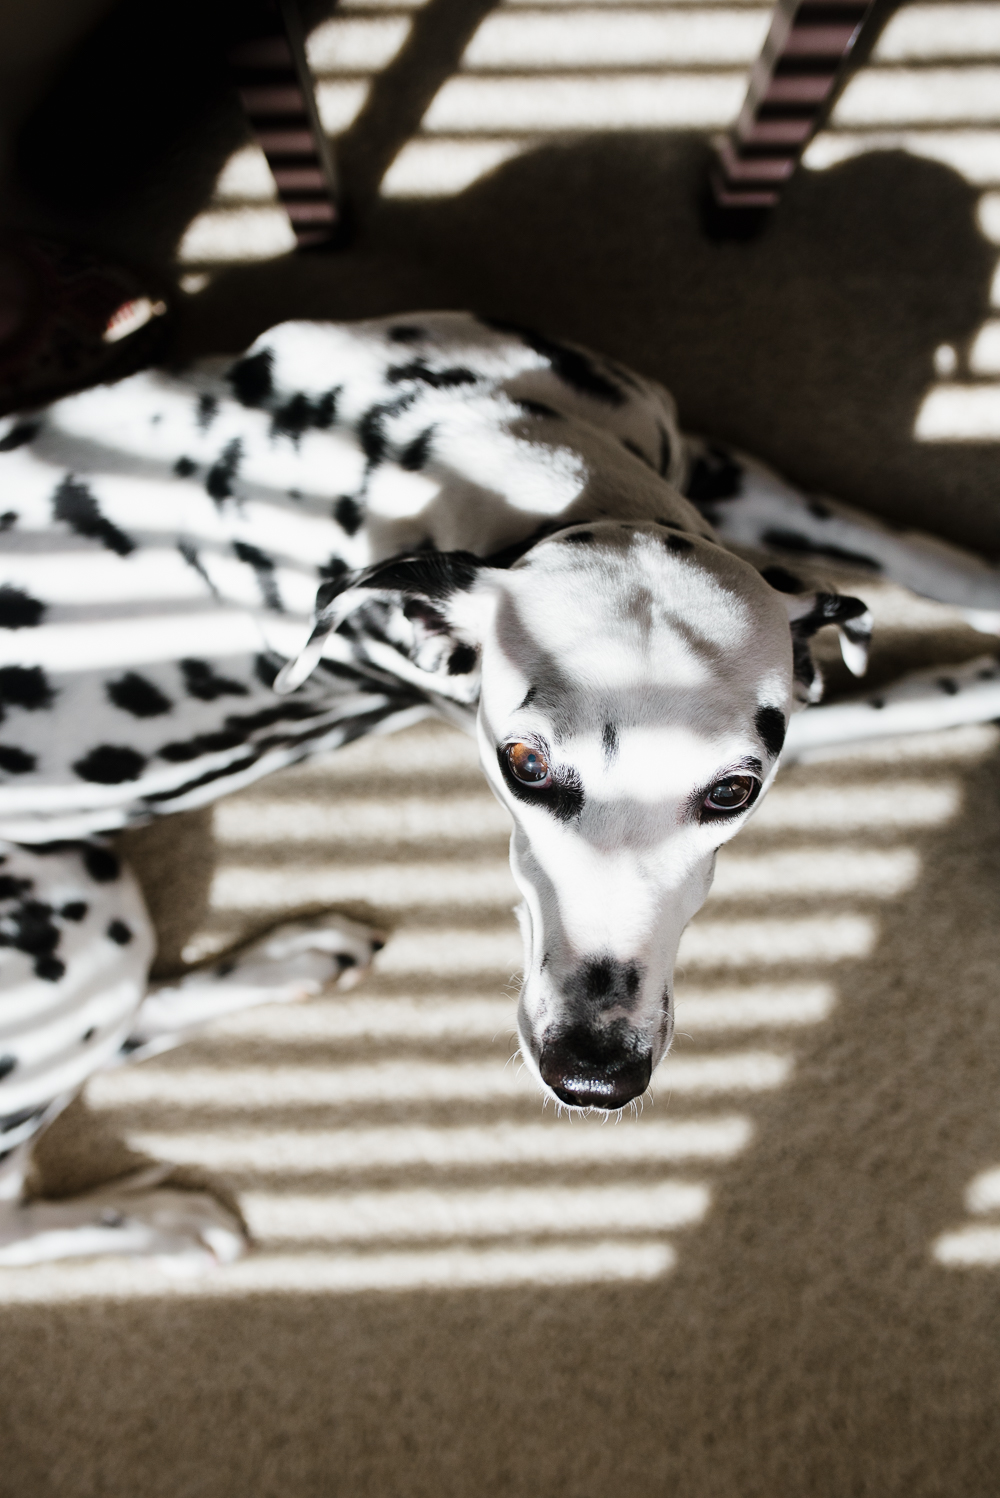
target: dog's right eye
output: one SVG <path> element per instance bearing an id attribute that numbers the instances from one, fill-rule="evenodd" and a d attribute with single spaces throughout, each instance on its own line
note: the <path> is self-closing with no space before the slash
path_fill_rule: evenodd
<path id="1" fill-rule="evenodd" d="M 507 746 L 505 753 L 506 762 L 511 774 L 521 783 L 531 786 L 540 786 L 548 779 L 550 771 L 548 763 L 538 750 L 527 743 L 519 742 Z"/>

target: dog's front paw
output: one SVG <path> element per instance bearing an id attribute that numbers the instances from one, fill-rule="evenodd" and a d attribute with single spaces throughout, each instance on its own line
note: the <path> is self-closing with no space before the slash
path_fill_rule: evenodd
<path id="1" fill-rule="evenodd" d="M 282 924 L 249 947 L 224 969 L 227 981 L 275 990 L 274 999 L 290 1001 L 314 995 L 333 981 L 340 990 L 354 987 L 367 972 L 375 954 L 384 944 L 386 935 L 340 915 L 323 915 Z"/>

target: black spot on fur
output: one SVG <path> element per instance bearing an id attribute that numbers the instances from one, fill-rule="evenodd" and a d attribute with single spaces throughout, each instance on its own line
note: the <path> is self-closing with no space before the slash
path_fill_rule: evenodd
<path id="1" fill-rule="evenodd" d="M 761 570 L 761 575 L 775 590 L 785 594 L 796 595 L 806 591 L 806 585 L 802 580 L 780 565 L 771 565 Z"/>
<path id="2" fill-rule="evenodd" d="M 37 760 L 35 756 L 14 746 L 0 745 L 0 770 L 13 774 L 29 773 L 36 768 Z"/>
<path id="3" fill-rule="evenodd" d="M 246 740 L 240 732 L 219 730 L 195 735 L 186 740 L 167 743 L 156 751 L 158 756 L 172 763 L 186 763 L 202 755 L 220 752 L 240 745 Z"/>
<path id="4" fill-rule="evenodd" d="M 18 899 L 33 887 L 33 881 L 29 879 L 23 879 L 8 875 L 0 876 L 0 901 Z"/>
<path id="5" fill-rule="evenodd" d="M 255 657 L 254 671 L 257 678 L 263 685 L 269 688 L 273 686 L 274 681 L 284 662 L 281 658 L 261 653 Z"/>
<path id="6" fill-rule="evenodd" d="M 121 946 L 129 945 L 133 938 L 133 934 L 129 926 L 123 921 L 119 919 L 113 919 L 107 928 L 106 934 L 109 939 Z"/>
<path id="7" fill-rule="evenodd" d="M 948 677 L 942 677 L 937 680 L 936 684 L 942 692 L 948 695 L 957 695 L 960 690 L 959 684 L 954 678 Z"/>
<path id="8" fill-rule="evenodd" d="M 300 391 L 272 413 L 271 436 L 284 436 L 290 438 L 296 446 L 305 432 L 311 429 L 328 430 L 335 420 L 337 399 L 341 391 L 337 388 L 329 390 L 314 400 Z"/>
<path id="9" fill-rule="evenodd" d="M 0 669 L 0 700 L 4 705 L 20 707 L 30 712 L 49 708 L 53 702 L 55 694 L 42 667 L 7 666 Z"/>
<path id="10" fill-rule="evenodd" d="M 54 955 L 61 938 L 60 928 L 53 921 L 53 908 L 48 904 L 39 900 L 18 898 L 17 902 L 5 910 L 0 921 L 0 946 L 14 948 L 33 958 L 35 975 L 48 981 L 59 981 L 65 970 L 65 965 Z"/>
<path id="11" fill-rule="evenodd" d="M 415 326 L 401 324 L 390 327 L 387 331 L 387 336 L 391 341 L 404 344 L 418 341 L 426 336 L 425 331 Z"/>
<path id="12" fill-rule="evenodd" d="M 661 476 L 666 476 L 669 471 L 672 460 L 672 445 L 670 435 L 665 426 L 659 425 L 659 431 L 660 439 L 659 472 Z"/>
<path id="13" fill-rule="evenodd" d="M 184 678 L 185 691 L 191 696 L 203 701 L 213 701 L 223 695 L 245 696 L 250 693 L 247 686 L 230 678 L 219 675 L 208 662 L 196 659 L 183 659 L 178 663 Z"/>
<path id="14" fill-rule="evenodd" d="M 233 546 L 234 553 L 240 561 L 253 568 L 265 607 L 275 612 L 284 612 L 284 607 L 274 574 L 275 570 L 274 561 L 258 548 L 241 541 L 234 541 Z"/>
<path id="15" fill-rule="evenodd" d="M 87 903 L 83 901 L 71 901 L 61 907 L 59 913 L 63 918 L 77 923 L 83 920 L 87 913 L 89 908 Z"/>
<path id="16" fill-rule="evenodd" d="M 532 398 L 514 397 L 515 403 L 527 414 L 542 418 L 563 419 L 562 414 L 546 403 Z"/>
<path id="17" fill-rule="evenodd" d="M 206 475 L 205 485 L 206 492 L 219 507 L 233 492 L 232 485 L 237 473 L 242 456 L 242 444 L 239 438 L 234 438 L 227 444 L 222 453 Z"/>
<path id="18" fill-rule="evenodd" d="M 369 467 L 377 466 L 384 458 L 388 443 L 385 425 L 386 407 L 379 405 L 369 409 L 360 418 L 357 429 L 358 439 Z"/>
<path id="19" fill-rule="evenodd" d="M 782 528 L 771 528 L 762 534 L 761 540 L 764 545 L 802 555 L 821 556 L 834 560 L 864 567 L 877 572 L 882 570 L 881 564 L 876 560 L 863 554 L 832 544 L 826 544 L 814 541 L 798 533 Z"/>
<path id="20" fill-rule="evenodd" d="M 47 1102 L 39 1106 L 22 1109 L 12 1113 L 0 1116 L 0 1134 L 8 1133 L 33 1119 L 41 1119 L 51 1104 Z M 0 1155 L 0 1163 L 7 1155 L 13 1151 L 7 1151 Z"/>
<path id="21" fill-rule="evenodd" d="M 97 1027 L 91 1025 L 84 1033 L 81 1037 L 81 1043 L 87 1044 L 94 1038 L 97 1033 Z"/>
<path id="22" fill-rule="evenodd" d="M 258 408 L 264 405 L 273 392 L 273 353 L 266 349 L 256 354 L 242 359 L 230 368 L 226 376 L 236 398 L 244 407 Z"/>
<path id="23" fill-rule="evenodd" d="M 176 475 L 183 478 L 189 477 L 197 471 L 197 464 L 192 460 L 186 456 L 182 456 L 175 462 L 173 470 Z"/>
<path id="24" fill-rule="evenodd" d="M 68 525 L 73 532 L 88 539 L 98 541 L 108 549 L 123 557 L 132 553 L 136 548 L 136 543 L 102 514 L 95 498 L 86 484 L 68 475 L 58 487 L 53 497 L 53 513 L 55 519 Z"/>
<path id="25" fill-rule="evenodd" d="M 762 706 L 756 713 L 754 722 L 758 736 L 772 758 L 776 758 L 782 749 L 786 733 L 785 717 L 781 709 L 773 706 Z"/>
<path id="26" fill-rule="evenodd" d="M 0 1056 L 0 1082 L 14 1071 L 17 1065 L 17 1058 L 7 1052 L 6 1054 Z"/>
<path id="27" fill-rule="evenodd" d="M 990 667 L 979 670 L 976 674 L 976 678 L 981 680 L 994 679 L 997 674 L 997 669 Z"/>
<path id="28" fill-rule="evenodd" d="M 606 762 L 610 764 L 617 756 L 619 745 L 618 733 L 615 725 L 610 722 L 605 722 L 602 733 L 602 744 Z"/>
<path id="29" fill-rule="evenodd" d="M 478 661 L 477 651 L 469 644 L 459 644 L 451 653 L 448 660 L 447 671 L 449 675 L 466 675 L 474 669 Z"/>
<path id="30" fill-rule="evenodd" d="M 113 785 L 136 780 L 145 768 L 146 757 L 128 746 L 104 744 L 96 747 L 72 765 L 74 772 L 82 779 L 93 783 Z"/>
<path id="31" fill-rule="evenodd" d="M 256 731 L 275 725 L 314 718 L 324 710 L 308 702 L 284 701 L 279 705 L 244 715 L 228 715 L 223 721 L 222 728 L 214 732 L 195 735 L 189 739 L 165 744 L 157 751 L 158 755 L 171 763 L 186 763 L 206 754 L 221 752 L 245 744 Z M 256 746 L 255 753 L 262 752 L 269 745 L 266 743 Z M 237 767 L 230 766 L 219 773 L 234 773 Z M 270 743 L 287 741 L 284 732 L 279 740 L 271 740 Z"/>
<path id="32" fill-rule="evenodd" d="M 0 452 L 9 452 L 29 443 L 34 439 L 40 429 L 40 423 L 20 422 L 13 427 L 0 441 Z"/>
<path id="33" fill-rule="evenodd" d="M 565 534 L 561 539 L 568 544 L 587 544 L 594 541 L 594 533 L 589 530 L 581 530 Z"/>
<path id="34" fill-rule="evenodd" d="M 663 538 L 664 544 L 668 551 L 677 554 L 687 552 L 693 550 L 693 542 L 686 537 L 678 534 L 673 533 Z"/>
<path id="35" fill-rule="evenodd" d="M 11 529 L 16 523 L 19 517 L 16 511 L 10 510 L 0 514 L 0 532 Z"/>
<path id="36" fill-rule="evenodd" d="M 622 390 L 600 370 L 588 354 L 513 323 L 491 319 L 483 319 L 486 325 L 498 331 L 515 334 L 528 346 L 548 360 L 556 375 L 578 392 L 610 405 L 622 406 L 627 398 Z"/>
<path id="37" fill-rule="evenodd" d="M 526 708 L 531 705 L 538 695 L 538 687 L 534 685 L 529 688 L 521 702 L 516 710 L 519 711 Z"/>
<path id="38" fill-rule="evenodd" d="M 22 590 L 9 585 L 2 585 L 0 589 L 0 627 L 11 629 L 39 626 L 46 610 L 45 605 Z"/>
<path id="39" fill-rule="evenodd" d="M 102 845 L 94 843 L 86 843 L 83 848 L 82 854 L 85 867 L 91 878 L 97 883 L 109 883 L 118 879 L 120 872 L 120 862 L 116 854 Z"/>
<path id="40" fill-rule="evenodd" d="M 626 437 L 621 439 L 621 444 L 624 448 L 635 456 L 646 466 L 651 468 L 654 466 L 648 456 L 637 443 Z"/>
<path id="41" fill-rule="evenodd" d="M 413 381 L 437 389 L 444 389 L 476 384 L 479 377 L 471 370 L 460 365 L 442 370 L 432 370 L 424 360 L 418 358 L 405 365 L 390 367 L 386 373 L 386 378 L 389 383 L 395 384 Z"/>
<path id="42" fill-rule="evenodd" d="M 218 598 L 218 591 L 203 564 L 196 548 L 190 541 L 180 540 L 178 544 L 178 550 L 184 560 L 204 581 L 213 595 Z"/>
<path id="43" fill-rule="evenodd" d="M 638 1001 L 642 969 L 636 962 L 618 960 L 610 955 L 585 961 L 563 983 L 563 993 L 574 1007 L 592 1013 L 620 1007 L 632 1011 Z"/>
<path id="44" fill-rule="evenodd" d="M 363 513 L 360 505 L 353 497 L 344 495 L 335 502 L 333 509 L 333 516 L 336 522 L 345 532 L 349 536 L 353 536 L 359 530 L 363 517 Z"/>
<path id="45" fill-rule="evenodd" d="M 318 566 L 318 574 L 325 584 L 337 583 L 349 573 L 349 568 L 343 558 L 332 553 L 327 562 Z"/>
<path id="46" fill-rule="evenodd" d="M 730 499 L 738 496 L 742 491 L 743 471 L 737 462 L 721 447 L 710 445 L 694 459 L 683 491 L 690 500 L 697 505 Z"/>
<path id="47" fill-rule="evenodd" d="M 421 433 L 408 444 L 402 451 L 399 458 L 400 466 L 405 470 L 414 472 L 419 471 L 426 465 L 429 456 L 431 440 L 434 434 L 434 428 L 430 427 Z"/>
<path id="48" fill-rule="evenodd" d="M 196 422 L 199 429 L 205 432 L 209 429 L 218 414 L 219 404 L 217 397 L 204 392 L 198 399 L 196 407 Z"/>
<path id="49" fill-rule="evenodd" d="M 129 672 L 116 681 L 106 683 L 107 696 L 115 706 L 138 718 L 154 717 L 171 711 L 173 705 L 154 683 L 137 673 Z"/>
<path id="50" fill-rule="evenodd" d="M 807 503 L 808 512 L 816 518 L 821 519 L 829 519 L 833 517 L 833 512 L 829 506 L 821 501 L 814 499 L 809 499 Z"/>

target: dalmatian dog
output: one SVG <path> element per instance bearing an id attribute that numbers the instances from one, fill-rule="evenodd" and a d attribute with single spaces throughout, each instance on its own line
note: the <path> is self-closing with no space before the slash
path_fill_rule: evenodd
<path id="1" fill-rule="evenodd" d="M 800 744 L 1000 714 L 996 669 L 987 664 L 945 693 L 932 682 L 903 683 L 875 702 L 824 707 L 808 641 L 825 624 L 839 628 L 847 665 L 861 673 L 872 621 L 862 601 L 806 588 L 789 563 L 802 554 L 852 561 L 932 597 L 960 604 L 983 629 L 1000 625 L 1000 579 L 985 564 L 928 538 L 892 533 L 844 508 L 803 498 L 755 462 L 679 432 L 671 398 L 659 385 L 573 346 L 469 315 L 444 313 L 348 324 L 288 323 L 266 332 L 243 356 L 132 376 L 0 424 L 0 1266 L 110 1251 L 196 1262 L 235 1258 L 246 1246 L 239 1222 L 208 1194 L 176 1190 L 155 1170 L 65 1203 L 25 1200 L 25 1172 L 33 1140 L 95 1070 L 163 1050 L 209 1019 L 252 1003 L 296 1000 L 364 973 L 380 936 L 340 918 L 282 926 L 227 962 L 150 991 L 153 933 L 137 884 L 108 835 L 172 811 L 197 807 L 303 758 L 437 714 L 477 736 L 485 777 L 514 820 L 511 854 L 526 952 L 518 1018 L 522 1052 L 544 1091 L 568 1107 L 617 1110 L 642 1093 L 672 1040 L 672 972 L 681 933 L 710 890 L 716 853 L 761 802 L 798 722 L 815 724 Z M 773 556 L 757 566 L 737 553 L 746 546 Z"/>

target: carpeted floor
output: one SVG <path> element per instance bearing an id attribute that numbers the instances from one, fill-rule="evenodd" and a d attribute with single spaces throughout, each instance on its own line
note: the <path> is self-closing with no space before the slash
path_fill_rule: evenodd
<path id="1" fill-rule="evenodd" d="M 216 808 L 214 874 L 208 817 L 183 817 L 127 837 L 159 927 L 164 968 L 315 900 L 374 915 L 393 929 L 372 981 L 354 993 L 232 1019 L 171 1056 L 95 1081 L 39 1152 L 39 1187 L 63 1193 L 123 1170 L 136 1153 L 168 1159 L 238 1198 L 259 1243 L 252 1258 L 205 1281 L 173 1283 L 148 1266 L 106 1265 L 7 1272 L 0 1283 L 0 1495 L 21 1498 L 601 1497 L 634 1492 L 729 1498 L 993 1498 L 1000 1466 L 1000 731 L 988 725 L 790 767 L 756 819 L 721 859 L 714 893 L 682 945 L 678 1042 L 640 1116 L 612 1125 L 553 1117 L 509 1063 L 517 950 L 503 815 L 481 782 L 468 740 L 424 725 L 269 780 Z M 188 254 L 184 271 L 210 280 L 181 300 L 177 352 L 235 349 L 273 320 L 469 304 L 591 342 L 672 385 L 687 423 L 738 438 L 803 482 L 990 552 L 1000 551 L 996 440 L 917 440 L 929 391 L 996 388 L 987 344 L 1000 154 L 1000 109 L 975 93 L 1000 56 L 1000 5 L 886 8 L 925 25 L 913 103 L 865 125 L 849 96 L 824 148 L 844 162 L 801 174 L 765 235 L 750 244 L 710 243 L 698 225 L 705 136 L 692 128 L 523 131 L 504 162 L 460 191 L 378 197 L 378 184 L 488 14 L 668 14 L 685 6 L 523 6 L 432 0 L 422 7 L 370 3 L 348 18 L 413 23 L 346 130 L 340 153 L 358 219 L 355 243 L 343 253 L 225 265 Z M 211 185 L 244 136 L 233 102 L 188 54 L 193 10 L 149 0 L 108 11 L 103 30 L 26 118 L 7 178 L 8 215 L 163 267 L 195 214 L 237 212 Z M 990 648 L 952 615 L 857 579 L 880 619 L 874 681 L 909 665 L 968 658 Z M 907 69 L 886 40 L 870 67 L 890 95 Z M 488 52 L 461 76 L 485 84 L 503 71 Z M 737 8 L 703 5 L 718 38 Z M 480 118 L 478 145 L 509 137 Z"/>

